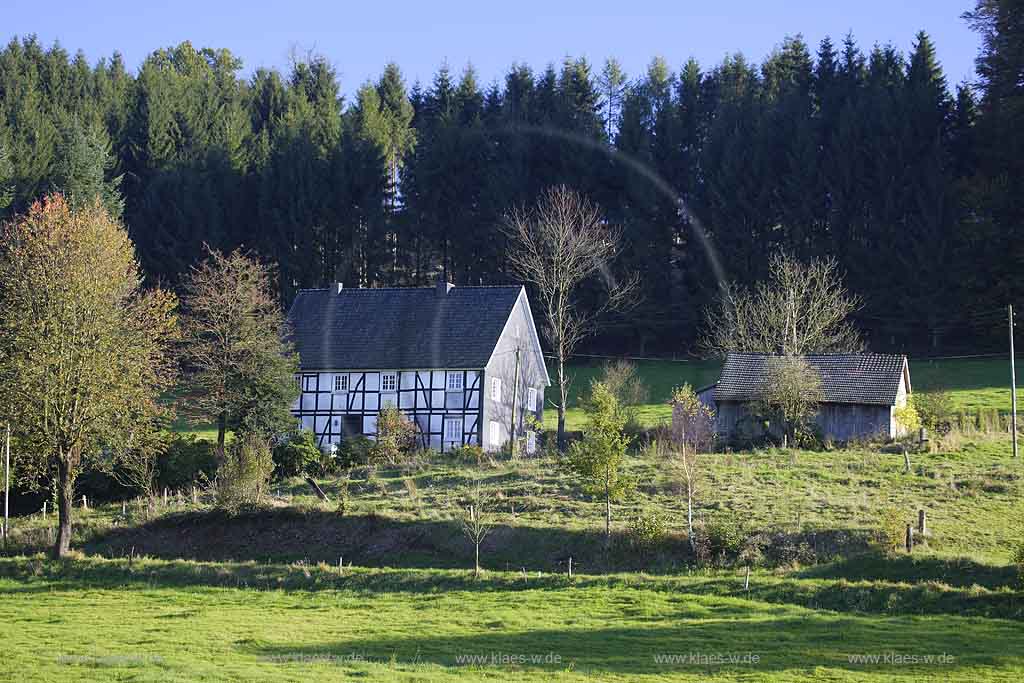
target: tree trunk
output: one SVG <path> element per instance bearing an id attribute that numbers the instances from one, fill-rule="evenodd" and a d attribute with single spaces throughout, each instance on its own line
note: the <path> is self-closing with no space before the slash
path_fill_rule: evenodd
<path id="1" fill-rule="evenodd" d="M 606 524 L 605 533 L 605 550 L 608 551 L 610 547 L 611 534 L 610 536 L 611 513 L 610 484 L 608 478 L 606 476 L 605 489 L 605 520 Z"/>
<path id="2" fill-rule="evenodd" d="M 560 399 L 558 409 L 557 440 L 557 447 L 559 452 L 565 452 L 566 448 L 566 405 L 568 389 L 564 366 L 564 358 L 560 353 L 558 361 L 557 378 L 560 394 Z"/>
<path id="3" fill-rule="evenodd" d="M 69 454 L 62 454 L 58 467 L 58 502 L 59 520 L 57 537 L 53 552 L 57 559 L 65 556 L 69 553 L 72 531 L 73 497 L 74 487 L 74 481 L 72 475 L 72 467 Z"/>
<path id="4" fill-rule="evenodd" d="M 475 576 L 479 577 L 481 572 L 479 556 L 479 542 L 475 546 Z"/>
<path id="5" fill-rule="evenodd" d="M 688 535 L 689 543 L 693 552 L 696 553 L 696 545 L 694 537 L 693 524 L 693 507 L 692 503 L 693 499 L 691 485 L 687 485 L 687 515 Z"/>
<path id="6" fill-rule="evenodd" d="M 218 417 L 217 423 L 218 427 L 218 431 L 217 446 L 218 454 L 222 459 L 225 454 L 226 426 L 226 422 L 227 416 L 226 412 L 221 412 Z"/>

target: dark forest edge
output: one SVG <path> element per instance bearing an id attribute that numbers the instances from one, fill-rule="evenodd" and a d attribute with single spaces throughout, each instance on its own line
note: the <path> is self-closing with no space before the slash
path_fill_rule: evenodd
<path id="1" fill-rule="evenodd" d="M 765 278 L 766 254 L 781 248 L 799 258 L 836 257 L 849 289 L 865 302 L 854 318 L 874 349 L 943 352 L 997 348 L 1004 329 L 1000 311 L 1020 295 L 1022 205 L 1017 192 L 1024 167 L 1020 138 L 1021 88 L 1012 76 L 1020 69 L 1018 8 L 986 0 L 964 18 L 983 36 L 977 82 L 950 88 L 929 37 L 921 31 L 907 56 L 888 44 L 862 50 L 852 36 L 810 47 L 799 36 L 786 38 L 759 66 L 737 54 L 708 69 L 691 60 L 677 69 L 656 57 L 645 73 L 629 77 L 611 59 L 600 69 L 579 58 L 537 70 L 514 64 L 502 81 L 483 86 L 470 66 L 457 76 L 443 66 L 429 84 L 407 84 L 395 63 L 346 102 L 333 65 L 317 55 L 296 61 L 289 74 L 263 68 L 243 79 L 241 61 L 227 50 L 180 45 L 154 51 L 134 73 L 117 53 L 96 63 L 30 37 L 13 39 L 0 53 L 0 179 L 9 190 L 6 215 L 21 211 L 47 191 L 98 183 L 107 208 L 124 216 L 150 281 L 176 286 L 202 254 L 203 243 L 228 252 L 241 244 L 273 262 L 281 274 L 283 304 L 299 289 L 342 280 L 347 286 L 426 285 L 442 268 L 457 285 L 511 280 L 500 223 L 509 208 L 531 203 L 543 189 L 561 182 L 586 193 L 624 233 L 623 267 L 641 275 L 642 303 L 624 320 L 609 319 L 590 350 L 644 354 L 692 350 L 703 311 L 718 291 L 718 277 L 696 232 L 703 230 L 726 278 L 749 284 Z"/>

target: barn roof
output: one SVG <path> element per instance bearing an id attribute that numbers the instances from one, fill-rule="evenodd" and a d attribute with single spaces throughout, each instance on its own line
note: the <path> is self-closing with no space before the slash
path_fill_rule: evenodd
<path id="1" fill-rule="evenodd" d="M 821 375 L 823 402 L 832 403 L 886 405 L 895 405 L 900 382 L 906 367 L 906 357 L 902 355 L 891 355 L 867 353 L 808 355 L 803 358 Z M 760 397 L 770 354 L 730 353 L 727 357 L 719 380 L 715 387 L 715 401 L 753 401 Z"/>
<path id="2" fill-rule="evenodd" d="M 457 287 L 441 285 L 415 288 L 333 289 L 301 290 L 288 312 L 293 336 L 303 369 L 352 369 L 480 368 L 486 365 L 522 290 L 521 286 L 477 286 Z"/>

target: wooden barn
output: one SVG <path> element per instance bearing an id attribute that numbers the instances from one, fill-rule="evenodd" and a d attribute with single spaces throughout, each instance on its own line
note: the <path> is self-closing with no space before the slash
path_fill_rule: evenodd
<path id="1" fill-rule="evenodd" d="M 301 363 L 300 396 L 291 409 L 301 427 L 315 432 L 320 447 L 327 451 L 354 434 L 375 438 L 378 412 L 386 406 L 396 406 L 417 426 L 422 446 L 444 451 L 470 444 L 497 451 L 512 438 L 525 440 L 526 452 L 533 452 L 536 442 L 535 423 L 543 419 L 544 390 L 550 383 L 525 288 L 521 286 L 455 286 L 440 278 L 434 287 L 351 289 L 337 283 L 327 289 L 301 290 L 290 309 L 289 318 Z"/>
<path id="2" fill-rule="evenodd" d="M 821 376 L 823 399 L 816 420 L 822 435 L 837 441 L 876 437 L 895 438 L 901 435 L 894 409 L 906 405 L 911 388 L 907 356 L 864 353 L 842 354 L 810 355 L 804 358 Z M 697 391 L 699 399 L 714 409 L 716 414 L 716 430 L 720 437 L 728 438 L 757 419 L 750 413 L 750 406 L 760 398 L 770 356 L 765 354 L 731 353 L 727 356 L 719 381 Z"/>

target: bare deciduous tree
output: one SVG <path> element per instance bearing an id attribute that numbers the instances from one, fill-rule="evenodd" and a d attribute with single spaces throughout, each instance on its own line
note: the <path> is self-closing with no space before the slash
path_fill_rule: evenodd
<path id="1" fill-rule="evenodd" d="M 781 356 L 767 359 L 766 375 L 761 390 L 759 409 L 762 414 L 777 416 L 783 423 L 784 435 L 784 446 L 788 446 L 793 440 L 799 428 L 807 425 L 817 412 L 818 406 L 822 399 L 821 375 L 804 359 L 796 356 Z"/>
<path id="2" fill-rule="evenodd" d="M 598 318 L 612 310 L 623 310 L 636 303 L 638 288 L 638 275 L 619 280 L 611 274 L 611 264 L 619 253 L 621 232 L 605 221 L 599 209 L 584 196 L 564 186 L 556 186 L 543 192 L 535 207 L 514 209 L 505 218 L 504 232 L 509 241 L 508 260 L 513 273 L 534 285 L 542 319 L 541 331 L 556 357 L 556 373 L 559 390 L 558 415 L 558 448 L 565 449 L 565 415 L 571 379 L 566 373 L 566 364 L 580 342 L 594 332 Z M 583 283 L 596 278 L 604 285 L 605 293 L 596 304 L 584 306 L 579 299 Z"/>
<path id="3" fill-rule="evenodd" d="M 681 482 L 687 505 L 687 527 L 688 539 L 692 550 L 696 553 L 697 549 L 694 524 L 694 510 L 702 484 L 700 452 L 710 446 L 714 440 L 714 413 L 709 407 L 700 402 L 695 392 L 687 383 L 674 390 L 670 402 L 672 409 L 672 422 L 667 434 L 667 443 L 670 456 L 677 470 Z"/>
<path id="4" fill-rule="evenodd" d="M 242 428 L 265 432 L 291 425 L 290 403 L 299 395 L 294 377 L 298 370 L 298 360 L 291 343 L 286 341 L 286 322 L 273 290 L 274 271 L 250 255 L 237 251 L 226 256 L 215 250 L 208 250 L 208 258 L 192 270 L 185 284 L 184 302 L 187 314 L 183 322 L 185 341 L 183 352 L 188 382 L 185 407 L 193 416 L 215 420 L 218 428 L 218 451 L 223 456 L 226 430 Z"/>
<path id="5" fill-rule="evenodd" d="M 159 455 L 165 451 L 170 440 L 170 434 L 167 430 L 167 420 L 163 419 L 152 425 L 150 429 L 142 430 L 128 436 L 123 448 L 123 453 L 101 464 L 101 469 L 107 472 L 121 485 L 134 489 L 146 497 L 151 503 L 157 493 L 154 488 L 157 475 L 157 460 Z"/>
<path id="6" fill-rule="evenodd" d="M 770 277 L 750 290 L 734 283 L 723 285 L 717 306 L 706 311 L 706 329 L 700 345 L 711 355 L 724 355 L 729 352 L 752 352 L 791 355 L 859 351 L 863 349 L 863 340 L 847 318 L 861 306 L 860 299 L 845 290 L 837 263 L 834 259 L 818 260 L 805 264 L 782 252 L 777 252 L 769 260 Z"/>
<path id="7" fill-rule="evenodd" d="M 474 484 L 468 503 L 460 520 L 460 526 L 465 536 L 473 543 L 475 553 L 474 576 L 479 577 L 481 573 L 480 556 L 480 547 L 483 541 L 489 533 L 493 525 L 488 508 L 486 495 L 478 479 Z"/>

